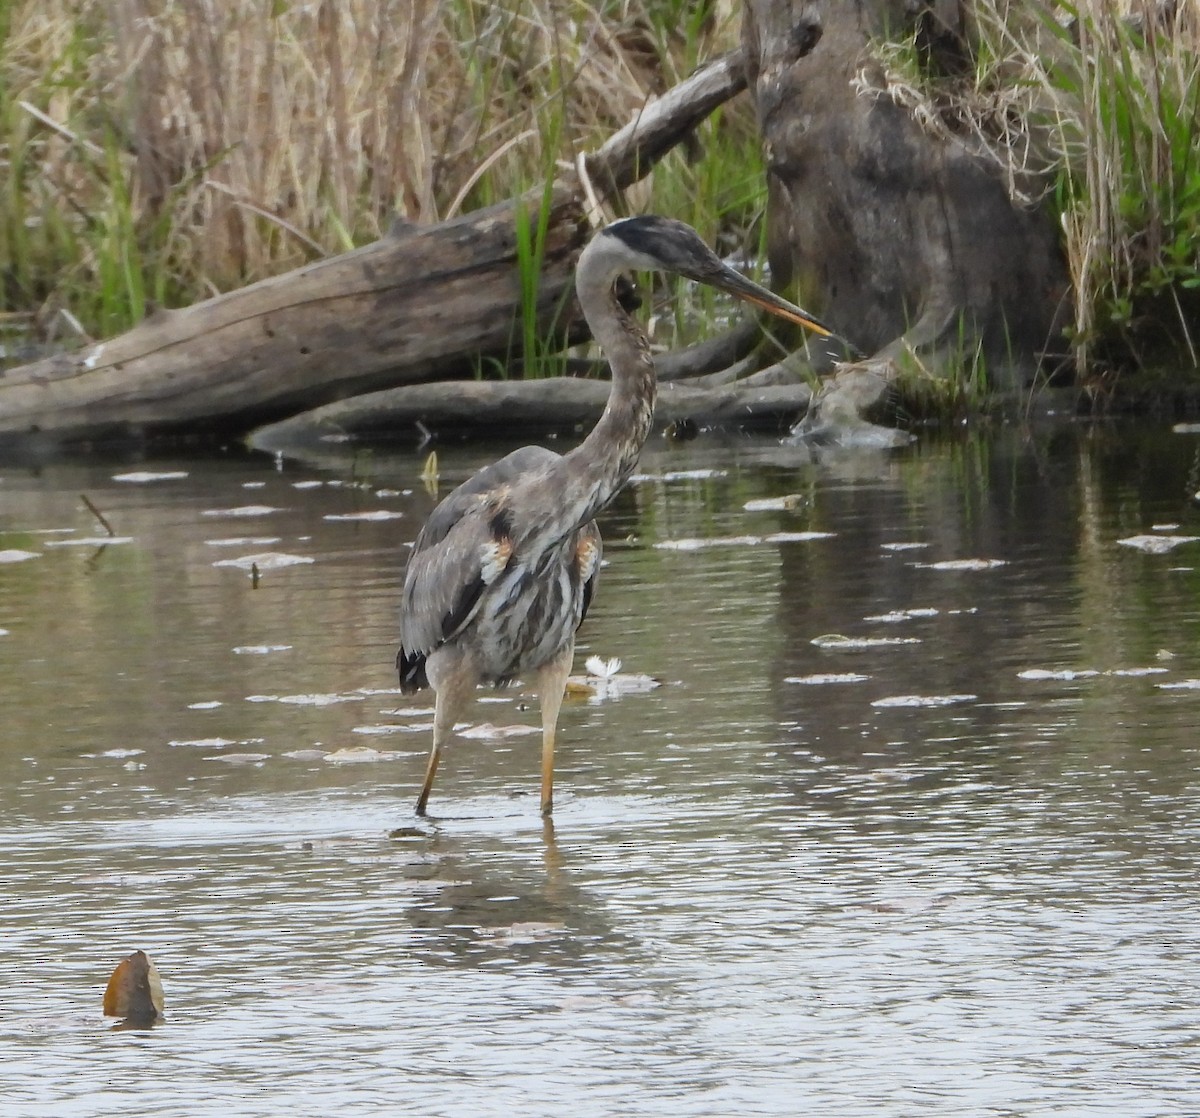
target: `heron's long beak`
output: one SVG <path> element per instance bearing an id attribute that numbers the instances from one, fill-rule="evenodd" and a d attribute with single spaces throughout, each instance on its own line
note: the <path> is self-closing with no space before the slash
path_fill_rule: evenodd
<path id="1" fill-rule="evenodd" d="M 804 310 L 756 283 L 732 268 L 724 267 L 719 274 L 705 279 L 709 284 L 738 298 L 751 303 L 777 316 L 796 323 L 821 336 L 829 337 L 847 344 L 827 326 Z"/>

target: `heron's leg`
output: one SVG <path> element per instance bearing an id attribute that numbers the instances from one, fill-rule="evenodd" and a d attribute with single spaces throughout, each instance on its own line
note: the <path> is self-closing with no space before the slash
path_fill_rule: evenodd
<path id="1" fill-rule="evenodd" d="M 426 806 L 445 741 L 451 736 L 457 717 L 469 695 L 469 683 L 456 673 L 436 684 L 433 740 L 422 787 L 416 803 L 416 814 L 423 817 L 426 813 Z"/>
<path id="2" fill-rule="evenodd" d="M 433 786 L 433 776 L 438 770 L 438 763 L 442 757 L 442 736 L 437 730 L 438 716 L 433 715 L 433 746 L 430 752 L 430 760 L 425 768 L 425 782 L 421 786 L 421 792 L 416 799 L 416 812 L 420 816 L 425 816 L 425 806 L 430 798 L 430 790 Z M 437 700 L 438 709 L 443 707 L 442 696 L 438 695 Z"/>
<path id="3" fill-rule="evenodd" d="M 573 637 L 564 649 L 551 661 L 539 670 L 538 685 L 543 727 L 542 776 L 541 789 L 541 814 L 547 817 L 551 815 L 553 808 L 553 778 L 556 726 L 565 691 L 566 681 L 573 663 L 574 643 Z"/>

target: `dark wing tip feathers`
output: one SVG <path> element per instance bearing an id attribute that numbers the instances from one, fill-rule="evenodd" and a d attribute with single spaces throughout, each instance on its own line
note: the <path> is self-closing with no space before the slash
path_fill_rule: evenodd
<path id="1" fill-rule="evenodd" d="M 401 648 L 396 657 L 396 664 L 401 692 L 408 694 L 413 693 L 429 686 L 429 682 L 426 674 L 426 656 L 421 653 L 410 653 Z"/>

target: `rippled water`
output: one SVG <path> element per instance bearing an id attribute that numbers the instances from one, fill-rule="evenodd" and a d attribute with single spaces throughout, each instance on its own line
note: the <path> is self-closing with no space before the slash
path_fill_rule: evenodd
<path id="1" fill-rule="evenodd" d="M 554 830 L 537 817 L 538 737 L 462 738 L 444 759 L 426 822 L 411 813 L 428 743 L 429 700 L 393 692 L 395 617 L 403 555 L 429 506 L 416 453 L 284 462 L 238 452 L 142 461 L 92 459 L 0 468 L 0 868 L 6 976 L 0 1092 L 6 1114 L 835 1115 L 1193 1115 L 1200 1112 L 1200 926 L 1195 866 L 1200 848 L 1200 541 L 1155 554 L 1121 539 L 1200 535 L 1196 437 L 1162 430 L 1001 435 L 820 459 L 764 439 L 654 447 L 604 523 L 608 562 L 580 649 L 662 682 L 631 694 L 606 684 L 564 708 Z M 154 958 L 167 991 L 167 1022 L 150 1032 L 112 1031 L 99 1006 L 110 969 L 135 947 Z M 477 722 L 537 722 L 518 691 L 479 704 Z M 495 451 L 442 449 L 443 490 Z M 79 543 L 108 536 L 80 497 L 84 493 L 123 542 Z"/>

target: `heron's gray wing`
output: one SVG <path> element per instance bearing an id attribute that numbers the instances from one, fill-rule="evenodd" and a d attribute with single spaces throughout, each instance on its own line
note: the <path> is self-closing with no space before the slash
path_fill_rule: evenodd
<path id="1" fill-rule="evenodd" d="M 528 446 L 514 451 L 498 461 L 482 468 L 455 489 L 437 505 L 427 519 L 414 547 L 413 557 L 423 550 L 439 543 L 456 523 L 474 506 L 476 497 L 509 486 L 515 481 L 558 460 L 560 456 L 546 447 Z"/>
<path id="2" fill-rule="evenodd" d="M 506 525 L 511 523 L 511 510 L 505 507 L 505 497 L 514 481 L 557 460 L 559 456 L 543 447 L 525 447 L 481 470 L 447 496 L 432 512 L 417 539 L 406 570 L 401 621 L 401 645 L 408 653 L 427 654 L 455 635 L 473 618 L 484 589 L 504 571 L 512 551 Z"/>
<path id="3" fill-rule="evenodd" d="M 428 654 L 454 635 L 471 620 L 487 583 L 505 568 L 507 557 L 490 530 L 486 495 L 469 496 L 457 520 L 446 529 L 440 540 L 422 548 L 420 538 L 406 570 L 401 621 L 401 646 L 409 653 Z"/>

